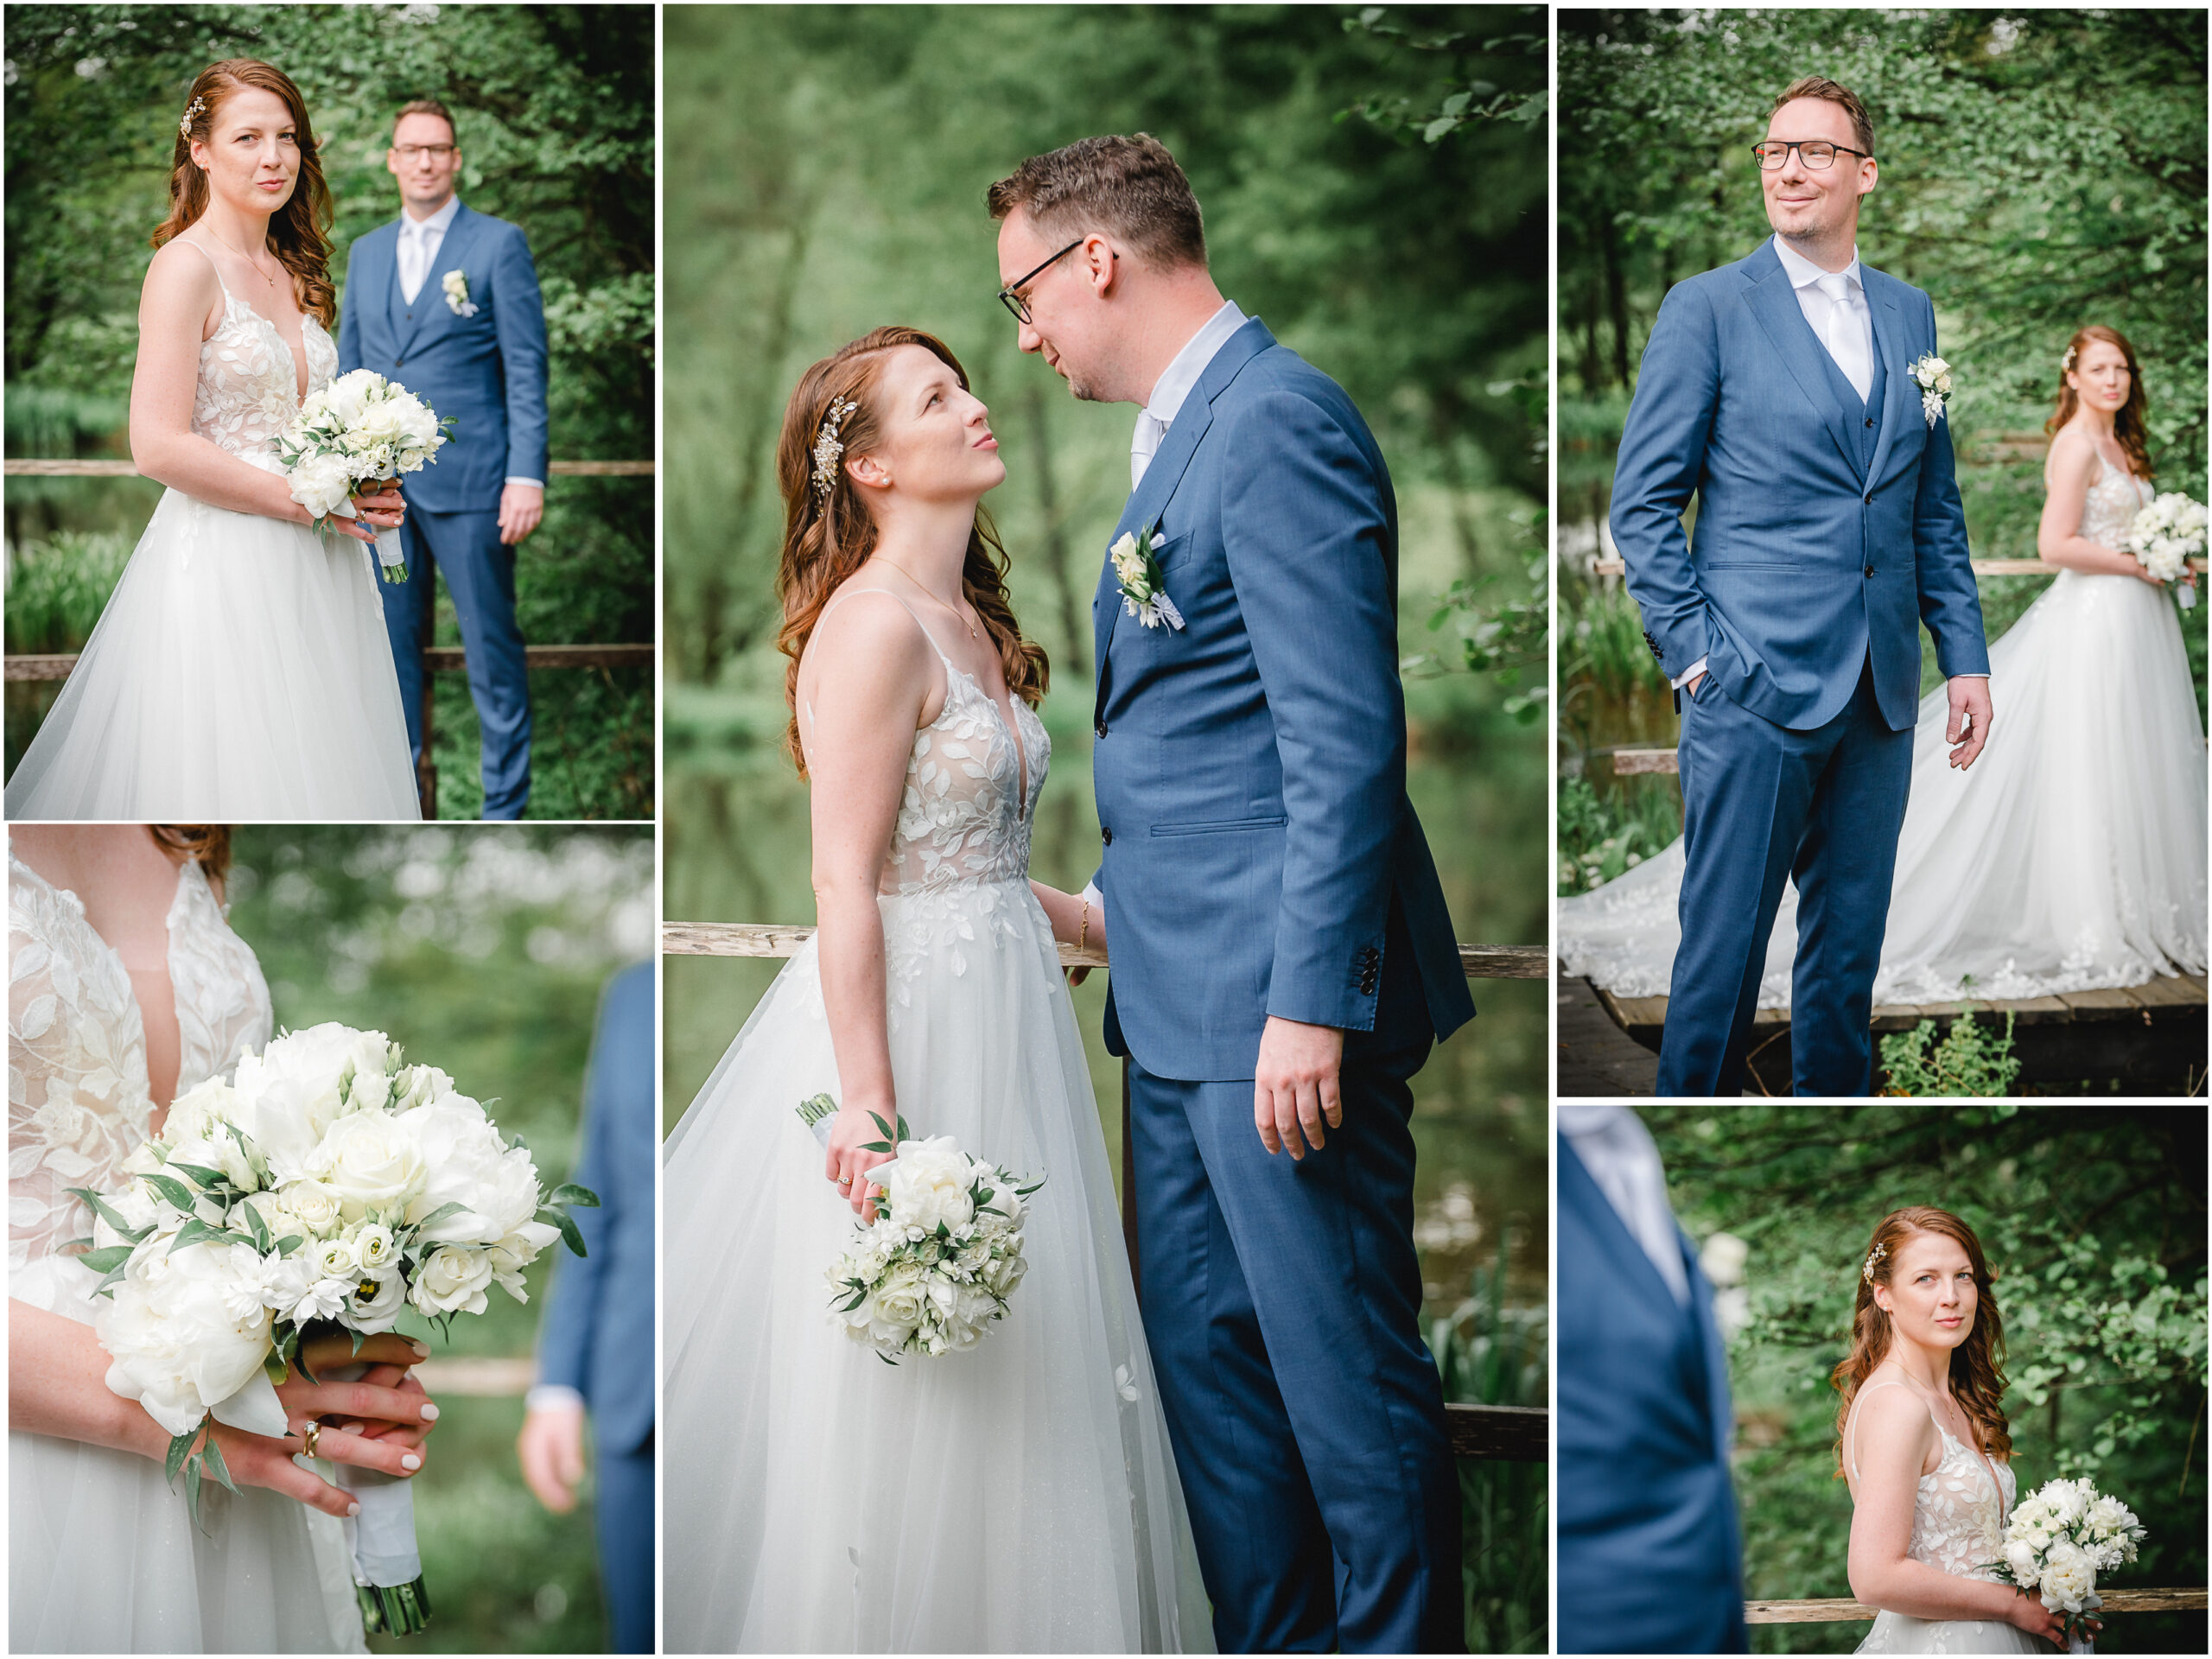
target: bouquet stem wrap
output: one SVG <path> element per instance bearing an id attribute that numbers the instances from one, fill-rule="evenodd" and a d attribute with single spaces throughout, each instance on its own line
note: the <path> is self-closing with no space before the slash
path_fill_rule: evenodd
<path id="1" fill-rule="evenodd" d="M 378 530 L 375 547 L 376 573 L 386 581 L 396 582 L 406 581 L 407 575 L 400 530 L 395 528 Z M 374 480 L 364 486 L 366 491 L 372 493 L 385 488 L 396 486 L 398 480 Z"/>
<path id="2" fill-rule="evenodd" d="M 368 1632 L 406 1637 L 423 1629 L 430 1614 L 416 1534 L 411 1479 L 349 1465 L 334 1465 L 334 1484 L 352 1496 L 360 1510 L 344 1522 L 365 1626 Z M 353 1364 L 325 1372 L 333 1381 L 359 1381 L 367 1366 Z"/>

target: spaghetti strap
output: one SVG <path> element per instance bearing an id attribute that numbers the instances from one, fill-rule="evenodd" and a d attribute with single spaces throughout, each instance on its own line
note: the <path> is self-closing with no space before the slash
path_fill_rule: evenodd
<path id="1" fill-rule="evenodd" d="M 1883 1387 L 1901 1387 L 1905 1385 L 1898 1379 L 1892 1377 L 1874 1382 L 1861 1389 L 1854 1398 L 1847 1431 L 1852 1438 L 1852 1477 L 1854 1483 L 1860 1478 L 1856 1456 L 1857 1448 L 1856 1428 L 1859 1407 L 1867 1395 Z M 1935 1414 L 1929 1407 L 1931 1420 Z"/>
<path id="2" fill-rule="evenodd" d="M 954 665 L 927 626 L 903 598 L 890 589 L 871 587 L 859 589 L 846 588 L 836 595 L 825 605 L 816 623 L 817 629 L 831 611 L 848 598 L 855 594 L 874 593 L 891 598 L 907 612 L 950 673 L 954 671 Z"/>
<path id="3" fill-rule="evenodd" d="M 207 249 L 184 237 L 174 238 L 181 245 L 192 247 L 201 254 L 207 261 L 213 272 L 217 277 L 219 287 L 226 296 L 226 302 L 230 297 L 228 289 L 221 276 L 219 265 Z"/>

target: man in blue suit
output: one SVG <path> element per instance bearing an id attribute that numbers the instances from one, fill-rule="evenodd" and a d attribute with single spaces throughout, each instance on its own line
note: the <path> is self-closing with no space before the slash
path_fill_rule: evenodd
<path id="1" fill-rule="evenodd" d="M 519 226 L 470 211 L 453 192 L 461 160 L 451 114 L 435 99 L 416 100 L 400 111 L 386 162 L 403 194 L 404 216 L 359 238 L 350 252 L 339 341 L 341 372 L 366 366 L 404 385 L 457 425 L 435 461 L 404 483 L 410 511 L 401 533 L 410 580 L 381 587 L 416 761 L 421 763 L 426 682 L 421 657 L 432 624 L 435 572 L 442 569 L 463 636 L 469 685 L 480 720 L 483 818 L 519 819 L 529 798 L 531 720 L 524 645 L 514 613 L 514 550 L 539 524 L 548 469 L 547 344 L 541 296 L 527 241 Z"/>
<path id="2" fill-rule="evenodd" d="M 1561 1103 L 1557 1153 L 1557 1570 L 1560 1652 L 1738 1653 L 1747 1650 L 1738 1518 L 1727 1461 L 1732 1424 L 1726 1362 L 1709 1285 L 1669 1207 L 1663 1170 L 1648 1131 L 1624 1106 Z"/>
<path id="3" fill-rule="evenodd" d="M 1162 145 L 1142 135 L 1089 139 L 1029 162 L 990 188 L 1001 283 L 1024 351 L 1041 354 L 1080 398 L 1142 404 L 1132 458 L 1133 493 L 1112 540 L 1155 536 L 1150 563 L 1169 605 L 1141 613 L 1109 556 L 1096 601 L 1095 779 L 1104 855 L 1096 883 L 1112 958 L 1106 1040 L 1129 1061 L 1141 1289 L 1147 1331 L 1222 1650 L 1452 1651 L 1461 1646 L 1459 1492 L 1436 1370 L 1418 1328 L 1421 1282 L 1412 1237 L 1411 1079 L 1433 1046 L 1473 1014 L 1437 874 L 1404 788 L 1405 728 L 1395 634 L 1396 512 L 1389 474 L 1373 437 L 1344 391 L 1223 299 L 1208 274 L 1201 215 L 1185 175 Z"/>
<path id="4" fill-rule="evenodd" d="M 1871 122 L 1855 94 L 1816 76 L 1795 82 L 1775 100 L 1766 139 L 1755 148 L 1774 238 L 1743 261 L 1681 282 L 1667 295 L 1646 348 L 1618 458 L 1610 521 L 1651 648 L 1677 693 L 1687 866 L 1656 1092 L 1662 1096 L 1738 1095 L 1766 950 L 1786 880 L 1800 894 L 1790 1041 L 1796 1094 L 1863 1096 L 1871 1088 L 1870 1012 L 1909 782 L 1918 686 L 1917 624 L 1926 622 L 1948 685 L 1953 766 L 1970 766 L 1991 729 L 1987 658 L 1946 418 L 1911 372 L 1937 348 L 1929 296 L 1858 262 L 1859 204 L 1878 181 Z M 1694 492 L 1699 502 L 1694 544 L 1681 518 Z"/>
<path id="5" fill-rule="evenodd" d="M 549 1508 L 565 1513 L 583 1473 L 583 1419 L 589 1409 L 596 1446 L 598 1547 L 614 1653 L 649 1653 L 655 1649 L 655 1175 L 657 1166 L 654 964 L 645 961 L 618 973 L 603 993 L 586 1084 L 582 1154 L 573 1179 L 600 1196 L 601 1207 L 572 1211 L 587 1244 L 585 1256 L 566 1255 L 556 1274 L 539 1338 L 538 1383 L 531 1390 L 518 1450 L 526 1483 Z"/>

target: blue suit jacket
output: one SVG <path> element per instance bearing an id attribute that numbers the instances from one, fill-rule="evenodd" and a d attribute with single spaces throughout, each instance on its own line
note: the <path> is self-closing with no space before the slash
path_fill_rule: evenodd
<path id="1" fill-rule="evenodd" d="M 1437 873 L 1404 787 L 1405 727 L 1396 641 L 1397 523 L 1390 478 L 1373 437 L 1343 389 L 1284 346 L 1255 318 L 1218 350 L 1173 421 L 1113 534 L 1158 524 L 1163 580 L 1186 626 L 1148 629 L 1126 613 L 1109 558 L 1096 598 L 1096 794 L 1105 844 L 1099 880 L 1109 920 L 1109 1045 L 1159 1076 L 1195 1082 L 1249 1078 L 1269 1014 L 1350 1030 L 1373 1030 L 1386 927 L 1394 896 L 1402 910 L 1434 1034 L 1446 1037 L 1473 1014 Z"/>
<path id="2" fill-rule="evenodd" d="M 1738 1518 L 1727 1463 L 1732 1421 L 1726 1361 L 1707 1283 L 1687 1239 L 1678 1236 L 1693 1298 L 1683 1309 L 1565 1138 L 1558 1135 L 1558 1576 L 1560 1652 L 1694 1653 L 1746 1651 Z"/>
<path id="3" fill-rule="evenodd" d="M 1669 680 L 1707 657 L 1717 689 L 1739 705 L 1789 729 L 1813 730 L 1846 709 L 1869 658 L 1881 712 L 1891 730 L 1910 728 L 1916 715 L 1920 658 L 1916 622 L 1927 623 L 1944 674 L 1986 673 L 1989 663 L 1955 478 L 1948 417 L 1928 425 L 1908 365 L 1936 348 L 1933 305 L 1927 294 L 1861 265 L 1879 366 L 1872 410 L 1863 406 L 1808 324 L 1770 240 L 1745 260 L 1680 282 L 1666 296 L 1645 350 L 1616 467 L 1610 524 L 1648 635 Z M 1694 543 L 1681 523 L 1693 491 L 1699 499 Z"/>
<path id="4" fill-rule="evenodd" d="M 625 969 L 610 981 L 602 996 L 586 1083 L 582 1154 L 573 1179 L 600 1196 L 601 1207 L 572 1211 L 589 1254 L 581 1258 L 563 1249 L 539 1336 L 539 1381 L 577 1389 L 592 1411 L 596 1441 L 603 1452 L 630 1453 L 643 1446 L 654 1424 L 656 1167 L 654 963 L 645 961 Z"/>
<path id="5" fill-rule="evenodd" d="M 541 294 L 526 238 L 518 226 L 474 212 L 460 205 L 423 286 L 410 305 L 401 295 L 397 270 L 397 220 L 378 226 L 352 245 L 342 299 L 339 344 L 340 372 L 366 367 L 399 382 L 456 423 L 450 442 L 434 461 L 404 481 L 405 495 L 416 505 L 435 512 L 496 511 L 505 477 L 548 478 L 547 341 Z M 442 285 L 446 272 L 461 270 L 475 315 L 463 317 L 450 308 Z"/>

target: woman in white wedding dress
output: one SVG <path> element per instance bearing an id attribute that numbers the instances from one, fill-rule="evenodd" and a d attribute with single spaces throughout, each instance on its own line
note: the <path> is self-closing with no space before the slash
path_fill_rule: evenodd
<path id="1" fill-rule="evenodd" d="M 1916 1205 L 1884 1217 L 1859 1266 L 1852 1351 L 1830 1379 L 1840 1394 L 1837 1459 L 1854 1500 L 1847 1566 L 1853 1596 L 1880 1611 L 1859 1651 L 1895 1653 L 2030 1653 L 2044 1651 L 2032 1637 L 2065 1646 L 2061 1623 L 2038 1599 L 1992 1577 L 2016 1493 L 2007 1421 L 2002 1408 L 2002 1324 L 1980 1241 L 1962 1220 L 1942 1210 Z"/>
<path id="2" fill-rule="evenodd" d="M 335 377 L 335 290 L 326 272 L 331 206 L 303 100 L 289 78 L 267 63 L 236 59 L 202 71 L 178 123 L 168 216 L 142 292 L 130 436 L 137 470 L 168 486 L 77 664 L 5 788 L 10 820 L 185 818 L 371 821 L 419 817 L 406 730 L 373 563 L 374 530 L 397 525 L 404 508 L 397 492 L 363 496 L 318 531 L 289 492 L 274 444 L 308 394 Z"/>
<path id="3" fill-rule="evenodd" d="M 229 832 L 207 826 L 16 826 L 9 860 L 9 1617 L 11 1652 L 298 1652 L 365 1650 L 342 1522 L 352 1499 L 295 1457 L 315 1421 L 319 1456 L 406 1477 L 421 1465 L 433 1407 L 409 1371 L 424 1351 L 397 1334 L 370 1338 L 360 1351 L 372 1367 L 358 1383 L 314 1385 L 296 1372 L 277 1389 L 294 1433 L 282 1440 L 220 1427 L 215 1432 L 238 1493 L 206 1484 L 195 1528 L 184 1491 L 163 1476 L 168 1435 L 139 1404 L 112 1394 L 92 1325 L 97 1275 L 70 1246 L 92 1230 L 90 1212 L 68 1188 L 113 1191 L 127 1183 L 123 1164 L 158 1126 L 172 1098 L 232 1066 L 272 1033 L 270 996 L 252 950 L 227 926 L 221 898 Z M 346 1363 L 352 1344 L 342 1336 L 308 1344 L 309 1369 Z"/>
<path id="4" fill-rule="evenodd" d="M 1993 717 L 1988 743 L 1970 771 L 1950 766 L 1944 688 L 1923 699 L 1916 728 L 1911 780 L 1873 1001 L 1878 1005 L 2013 999 L 2142 984 L 2157 976 L 2203 972 L 2207 958 L 2207 760 L 2205 736 L 2173 600 L 2120 543 L 2135 512 L 2152 497 L 2141 375 L 2133 348 L 2115 330 L 2096 325 L 2077 332 L 2066 351 L 2049 456 L 2037 552 L 2062 571 L 1990 651 Z M 1560 901 L 1562 969 L 1623 996 L 1666 995 L 1678 941 L 1681 841 L 1597 891 Z M 1758 1006 L 1787 1007 L 1796 942 L 1795 885 L 1786 890 L 1770 943 Z"/>
<path id="5" fill-rule="evenodd" d="M 781 582 L 795 758 L 810 779 L 818 931 L 779 976 L 668 1140 L 664 1184 L 664 1633 L 670 1651 L 1178 1651 L 1209 1646 L 1211 1622 L 1141 1324 L 1083 1045 L 1058 966 L 1058 943 L 1105 944 L 1096 904 L 1027 880 L 1030 836 L 1051 746 L 1033 705 L 1045 692 L 1045 656 L 1020 636 L 981 497 L 1006 475 L 981 404 L 949 350 L 918 330 L 881 328 L 808 370 L 787 409 L 778 462 L 788 518 Z M 1044 1183 L 1027 1217 L 1027 1275 L 977 1347 L 891 1366 L 832 1326 L 828 1270 L 867 1206 L 873 1112 Z M 823 1091 L 839 1102 L 826 1154 L 794 1109 Z"/>

